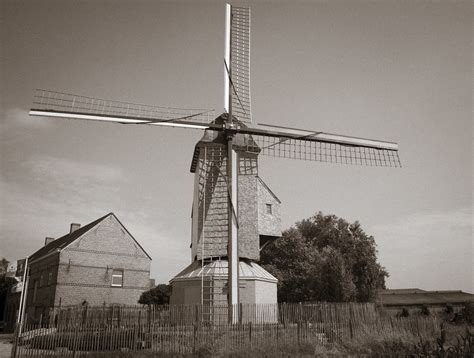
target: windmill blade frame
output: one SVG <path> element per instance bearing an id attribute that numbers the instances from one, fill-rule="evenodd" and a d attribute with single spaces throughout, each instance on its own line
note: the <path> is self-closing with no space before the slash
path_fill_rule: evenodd
<path id="1" fill-rule="evenodd" d="M 282 157 L 291 159 L 346 164 L 389 167 L 401 167 L 397 143 L 328 133 L 295 129 L 275 126 L 268 126 L 276 129 L 270 130 L 255 128 L 240 128 L 235 131 L 244 135 L 243 145 L 246 151 L 274 157 Z M 242 147 L 242 143 L 238 144 Z"/>
<path id="2" fill-rule="evenodd" d="M 214 120 L 215 114 L 213 109 L 186 109 L 171 107 L 164 107 L 110 100 L 42 89 L 37 89 L 34 96 L 33 105 L 29 113 L 31 115 L 63 118 L 70 119 L 77 119 L 112 122 L 123 124 L 144 124 L 203 129 L 209 128 L 209 124 Z"/>
<path id="3" fill-rule="evenodd" d="M 224 61 L 224 74 L 225 78 L 224 85 L 224 107 L 226 112 L 231 113 L 241 121 L 247 123 L 252 123 L 251 108 L 250 75 L 250 27 L 251 17 L 250 8 L 232 6 L 227 3 L 226 8 L 225 52 Z"/>

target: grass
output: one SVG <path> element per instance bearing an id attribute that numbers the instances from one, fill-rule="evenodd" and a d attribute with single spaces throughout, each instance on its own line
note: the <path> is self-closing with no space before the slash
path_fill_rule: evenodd
<path id="1" fill-rule="evenodd" d="M 205 358 L 209 357 L 224 358 L 271 358 L 275 357 L 279 358 L 328 357 L 431 357 L 455 358 L 462 357 L 470 358 L 474 356 L 474 327 L 467 325 L 457 326 L 449 324 L 444 324 L 438 335 L 420 338 L 415 336 L 410 337 L 394 331 L 390 333 L 386 331 L 376 335 L 372 329 L 350 341 L 323 345 L 319 342 L 304 341 L 299 344 L 295 342 L 277 345 L 271 344 L 266 344 L 250 349 L 246 347 L 237 352 L 222 352 L 216 344 L 202 346 L 192 354 L 168 354 L 148 352 L 126 352 L 122 351 L 110 352 L 97 352 L 84 354 L 76 353 L 75 357 L 88 357 L 107 358 L 111 357 L 126 358 L 146 358 L 153 357 L 176 358 Z"/>

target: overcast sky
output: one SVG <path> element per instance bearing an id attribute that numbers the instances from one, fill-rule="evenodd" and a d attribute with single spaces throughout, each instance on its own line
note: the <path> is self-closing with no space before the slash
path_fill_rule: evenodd
<path id="1" fill-rule="evenodd" d="M 373 235 L 378 245 L 380 262 L 390 272 L 389 288 L 458 289 L 473 292 L 472 74 L 472 7 L 470 1 L 313 1 L 249 1 L 252 13 L 251 54 L 252 109 L 254 122 L 266 123 L 399 142 L 402 169 L 339 165 L 266 157 L 260 158 L 260 175 L 282 201 L 284 228 L 319 211 L 359 222 L 367 233 Z M 1 0 L 1 81 L 0 255 L 12 260 L 29 255 L 43 244 L 46 236 L 60 237 L 68 232 L 71 221 L 86 224 L 113 211 L 153 258 L 151 277 L 165 283 L 190 262 L 190 236 L 193 175 L 189 171 L 193 149 L 201 131 L 28 117 L 35 87 L 138 103 L 193 108 L 215 108 L 218 115 L 223 109 L 224 1 L 41 1 Z"/>

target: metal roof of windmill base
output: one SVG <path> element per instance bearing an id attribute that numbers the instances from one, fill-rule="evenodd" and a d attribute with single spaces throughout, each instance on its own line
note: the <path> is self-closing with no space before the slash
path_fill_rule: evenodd
<path id="1" fill-rule="evenodd" d="M 228 263 L 227 258 L 210 262 L 204 265 L 203 268 L 201 261 L 195 261 L 174 277 L 170 282 L 176 281 L 200 279 L 203 277 L 210 277 L 208 276 L 223 278 L 227 279 L 228 273 Z M 239 263 L 239 276 L 241 280 L 256 280 L 276 283 L 278 280 L 261 266 L 254 262 L 241 260 Z"/>

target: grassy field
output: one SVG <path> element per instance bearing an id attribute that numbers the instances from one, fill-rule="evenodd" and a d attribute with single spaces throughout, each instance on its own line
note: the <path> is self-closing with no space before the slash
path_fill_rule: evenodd
<path id="1" fill-rule="evenodd" d="M 108 311 L 81 310 L 71 311 L 62 319 L 52 320 L 48 324 L 25 326 L 18 340 L 17 356 L 40 357 L 46 355 L 58 357 L 234 357 L 332 357 L 337 356 L 362 357 L 412 356 L 421 357 L 474 357 L 474 327 L 466 315 L 456 320 L 453 314 L 442 316 L 427 314 L 412 315 L 408 317 L 392 317 L 366 304 L 325 304 L 283 305 L 278 307 L 278 317 L 267 306 L 263 312 L 273 313 L 267 316 L 259 314 L 258 307 L 254 316 L 260 318 L 260 322 L 250 321 L 234 324 L 220 322 L 199 321 L 199 312 L 188 308 L 175 311 L 159 311 L 125 308 Z M 269 323 L 268 318 L 278 320 Z"/>

